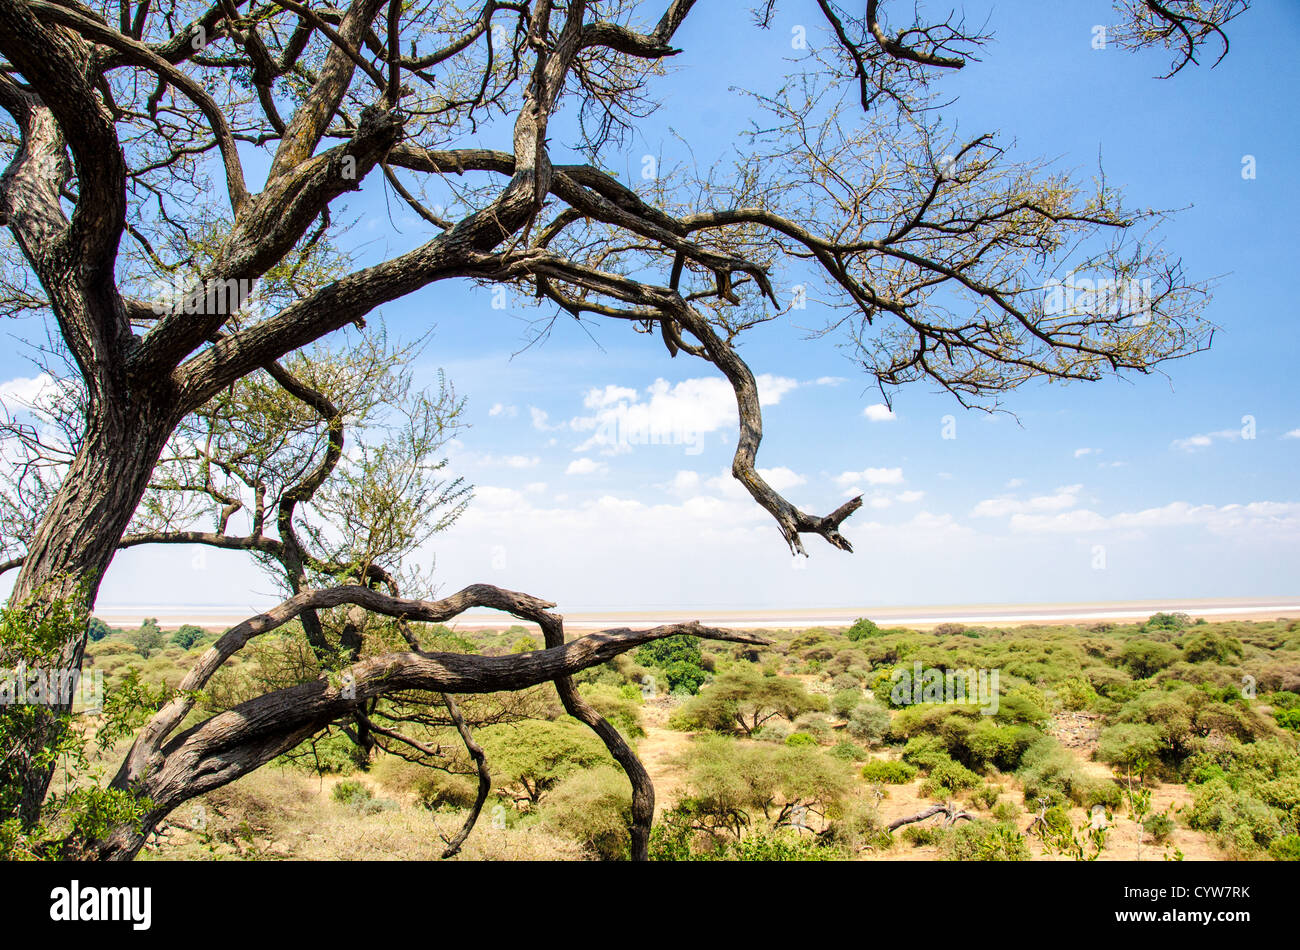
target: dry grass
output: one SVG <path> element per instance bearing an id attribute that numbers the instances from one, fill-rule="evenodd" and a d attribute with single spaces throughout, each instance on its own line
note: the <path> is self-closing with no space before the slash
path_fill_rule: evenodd
<path id="1" fill-rule="evenodd" d="M 147 848 L 142 857 L 181 860 L 289 859 L 294 860 L 439 860 L 444 846 L 441 836 L 455 833 L 464 815 L 450 812 L 433 813 L 421 807 L 384 798 L 385 790 L 362 775 L 359 779 L 376 791 L 377 811 L 337 802 L 331 796 L 337 777 L 314 778 L 294 769 L 267 767 L 189 803 L 164 823 L 160 842 Z M 588 857 L 580 846 L 532 825 L 499 829 L 484 815 L 456 860 L 580 860 Z"/>

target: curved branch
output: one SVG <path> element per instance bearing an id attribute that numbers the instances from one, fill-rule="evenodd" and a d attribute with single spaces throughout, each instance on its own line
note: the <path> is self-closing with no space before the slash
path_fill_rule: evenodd
<path id="1" fill-rule="evenodd" d="M 491 775 L 489 770 L 485 751 L 475 740 L 453 697 L 444 692 L 441 697 L 468 753 L 474 761 L 478 778 L 478 786 L 475 800 L 459 832 L 450 839 L 444 839 L 446 847 L 441 856 L 444 859 L 449 859 L 458 853 L 474 827 L 491 789 Z"/>
<path id="2" fill-rule="evenodd" d="M 254 637 L 278 628 L 309 607 L 322 608 L 351 603 L 396 618 L 439 623 L 475 606 L 496 608 L 525 619 L 546 617 L 553 637 L 562 635 L 561 618 L 546 612 L 553 605 L 530 595 L 477 584 L 439 601 L 403 600 L 357 585 L 306 591 L 234 627 L 212 646 L 182 681 L 175 695 L 141 731 L 111 784 L 116 788 L 133 789 L 153 803 L 141 827 L 120 827 L 97 845 L 101 857 L 123 859 L 134 855 L 153 826 L 180 803 L 239 778 L 374 699 L 399 692 L 480 693 L 522 689 L 545 682 L 556 682 L 647 642 L 679 634 L 761 646 L 768 641 L 748 633 L 702 626 L 699 622 L 668 624 L 645 630 L 609 629 L 537 651 L 501 656 L 408 652 L 375 656 L 347 668 L 339 684 L 324 678 L 271 692 L 212 716 L 162 744 L 193 708 L 199 692 L 224 661 Z M 598 724 L 605 720 L 589 715 L 584 719 L 606 739 Z M 631 762 L 640 765 L 618 737 Z"/>

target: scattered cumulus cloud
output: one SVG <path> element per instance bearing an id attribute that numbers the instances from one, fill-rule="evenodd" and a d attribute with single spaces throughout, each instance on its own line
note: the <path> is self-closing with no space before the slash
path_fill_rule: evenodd
<path id="1" fill-rule="evenodd" d="M 975 505 L 971 512 L 971 517 L 984 517 L 993 518 L 1028 513 L 1061 511 L 1075 508 L 1083 485 L 1071 485 L 1059 488 L 1052 494 L 1021 499 L 1014 496 L 1005 496 L 982 500 Z"/>
<path id="2" fill-rule="evenodd" d="M 539 431 L 548 432 L 564 428 L 564 423 L 552 424 L 549 421 L 549 413 L 534 406 L 530 406 L 529 409 L 532 427 Z"/>
<path id="3" fill-rule="evenodd" d="M 860 471 L 846 471 L 835 477 L 836 484 L 843 488 L 862 483 L 873 485 L 900 484 L 904 481 L 903 472 L 900 466 L 892 468 L 870 468 Z"/>
<path id="4" fill-rule="evenodd" d="M 1216 441 L 1225 440 L 1238 440 L 1241 436 L 1241 431 L 1234 429 L 1227 429 L 1201 434 L 1196 434 L 1186 438 L 1173 440 L 1171 447 L 1180 451 L 1193 452 L 1207 448 Z"/>
<path id="5" fill-rule="evenodd" d="M 630 451 L 636 445 L 680 445 L 697 455 L 702 449 L 700 436 L 731 428 L 738 420 L 734 393 L 729 383 L 717 376 L 683 380 L 673 385 L 660 377 L 646 389 L 643 394 L 632 388 L 613 385 L 587 390 L 583 404 L 592 413 L 572 419 L 569 425 L 574 431 L 592 434 L 574 449 L 580 452 L 595 450 L 608 454 Z M 760 405 L 773 406 L 799 385 L 796 380 L 765 374 L 757 378 Z"/>

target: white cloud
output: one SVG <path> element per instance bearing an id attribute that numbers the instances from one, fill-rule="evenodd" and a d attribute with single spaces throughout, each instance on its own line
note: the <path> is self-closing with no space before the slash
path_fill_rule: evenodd
<path id="1" fill-rule="evenodd" d="M 1086 447 L 1075 449 L 1073 453 L 1074 458 L 1081 458 L 1089 455 L 1100 454 L 1102 450 L 1098 448 L 1089 448 Z"/>
<path id="2" fill-rule="evenodd" d="M 844 487 L 863 482 L 873 485 L 890 484 L 901 484 L 904 480 L 901 467 L 893 468 L 869 468 L 858 472 L 846 471 L 835 477 L 835 481 L 839 486 Z"/>
<path id="3" fill-rule="evenodd" d="M 598 409 L 613 405 L 620 402 L 635 401 L 637 397 L 637 390 L 610 384 L 601 389 L 594 388 L 588 391 L 584 399 L 584 404 L 587 408 Z"/>
<path id="4" fill-rule="evenodd" d="M 58 384 L 48 373 L 41 373 L 34 377 L 18 377 L 0 383 L 0 402 L 12 408 L 14 403 L 18 407 L 30 407 Z"/>
<path id="5" fill-rule="evenodd" d="M 499 468 L 524 469 L 537 466 L 540 462 L 540 457 L 519 454 L 511 455 L 497 455 L 472 451 L 456 451 L 453 456 L 455 463 L 460 467 Z"/>
<path id="6" fill-rule="evenodd" d="M 751 498 L 749 492 L 732 474 L 729 468 L 702 482 L 704 486 L 730 501 L 742 502 Z M 790 489 L 806 484 L 807 480 L 804 476 L 786 467 L 757 468 L 758 473 L 777 493 L 784 493 Z"/>
<path id="7" fill-rule="evenodd" d="M 691 470 L 679 470 L 675 475 L 672 481 L 668 486 L 669 490 L 680 495 L 685 495 L 697 493 L 701 485 L 701 479 L 699 473 Z"/>
<path id="8" fill-rule="evenodd" d="M 1011 515 L 1064 510 L 1074 508 L 1078 501 L 1078 497 L 1083 485 L 1072 485 L 1058 488 L 1055 493 L 1022 500 L 1011 496 L 1005 496 L 983 500 L 975 505 L 971 512 L 971 517 L 1003 517 Z"/>
<path id="9" fill-rule="evenodd" d="M 1241 431 L 1234 429 L 1227 429 L 1208 433 L 1196 434 L 1186 438 L 1173 440 L 1171 447 L 1183 451 L 1192 452 L 1209 447 L 1215 440 L 1235 440 L 1241 437 Z"/>
<path id="10" fill-rule="evenodd" d="M 807 479 L 798 473 L 786 467 L 777 467 L 773 468 L 758 468 L 758 473 L 775 491 L 782 493 L 789 489 L 805 484 Z"/>
<path id="11" fill-rule="evenodd" d="M 574 418 L 569 425 L 576 431 L 593 433 L 574 450 L 582 452 L 597 448 L 605 454 L 629 451 L 636 445 L 682 445 L 694 455 L 701 451 L 700 436 L 734 426 L 737 420 L 735 397 L 729 384 L 718 376 L 683 380 L 673 385 L 661 378 L 646 388 L 644 398 L 634 389 L 612 385 L 588 390 L 583 403 L 594 414 Z M 798 383 L 792 379 L 765 374 L 757 378 L 760 406 L 776 405 L 785 394 L 797 387 Z"/>
<path id="12" fill-rule="evenodd" d="M 508 405 L 498 402 L 493 405 L 489 411 L 489 417 L 495 417 L 499 416 L 512 417 L 517 416 L 518 410 L 516 406 L 512 405 Z"/>
<path id="13" fill-rule="evenodd" d="M 899 502 L 904 504 L 919 502 L 924 496 L 924 492 L 917 490 L 910 490 L 899 493 L 896 498 Z"/>
<path id="14" fill-rule="evenodd" d="M 1106 516 L 1085 509 L 1049 514 L 1016 513 L 1011 519 L 1012 530 L 1025 533 L 1087 533 L 1185 527 L 1203 527 L 1216 535 L 1232 535 L 1253 539 L 1266 535 L 1300 540 L 1300 502 L 1255 502 L 1220 506 L 1198 505 L 1177 501 L 1158 507 Z"/>
<path id="15" fill-rule="evenodd" d="M 888 406 L 883 403 L 875 403 L 864 408 L 863 413 L 864 417 L 872 422 L 893 421 L 896 417 L 895 413 Z"/>
<path id="16" fill-rule="evenodd" d="M 1012 478 L 1007 481 L 1004 487 L 1009 490 L 1021 487 L 1025 484 L 1025 480 L 1020 478 Z"/>
<path id="17" fill-rule="evenodd" d="M 566 470 L 566 475 L 584 475 L 596 473 L 602 473 L 608 470 L 608 466 L 604 463 L 599 463 L 586 457 L 573 460 L 568 466 Z"/>
<path id="18" fill-rule="evenodd" d="M 532 425 L 534 429 L 545 432 L 564 428 L 564 423 L 555 424 L 553 425 L 549 423 L 549 414 L 545 411 L 530 405 L 529 410 Z"/>
<path id="19" fill-rule="evenodd" d="M 823 376 L 815 379 L 815 385 L 830 386 L 837 386 L 847 381 L 846 378 L 834 376 Z"/>
<path id="20" fill-rule="evenodd" d="M 1300 439 L 1300 427 L 1287 432 L 1281 437 L 1284 439 Z"/>

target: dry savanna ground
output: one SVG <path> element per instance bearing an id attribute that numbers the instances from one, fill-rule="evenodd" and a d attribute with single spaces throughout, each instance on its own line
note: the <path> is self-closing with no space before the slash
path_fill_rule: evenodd
<path id="1" fill-rule="evenodd" d="M 852 627 L 767 631 L 767 647 L 661 641 L 579 675 L 580 689 L 634 744 L 655 783 L 660 857 L 871 860 L 1070 859 L 1071 839 L 1100 860 L 1294 859 L 1300 855 L 1300 621 L 1202 622 L 1180 615 L 1156 615 L 1143 624 L 988 628 L 946 624 L 924 632 L 860 622 Z M 380 751 L 358 766 L 351 744 L 336 732 L 308 755 L 282 760 L 184 805 L 163 822 L 141 856 L 147 859 L 436 859 L 465 819 L 474 784 L 463 758 L 449 776 Z M 549 687 L 521 702 L 508 696 L 480 698 L 471 709 L 493 768 L 494 790 L 458 860 L 581 859 L 617 857 L 626 847 L 627 784 L 589 731 L 565 717 Z M 134 670 L 143 681 L 172 686 L 211 636 L 137 652 L 140 634 L 115 630 L 92 645 L 89 656 L 111 690 Z M 231 664 L 197 716 L 226 707 L 284 675 L 316 677 L 309 654 L 291 630 Z M 1001 706 L 988 716 L 951 701 L 898 702 L 889 689 L 899 672 L 921 668 L 999 670 Z M 537 647 L 533 630 L 515 627 L 497 631 L 426 630 L 431 648 L 498 653 Z M 942 813 L 886 832 L 889 824 L 942 804 L 973 818 L 950 823 Z M 460 745 L 454 731 L 430 726 L 423 739 L 453 750 Z M 1148 795 L 1146 828 L 1134 816 L 1134 791 Z M 1100 851 L 1087 831 L 1099 822 L 1107 829 Z M 1066 835 L 1043 835 L 1041 814 Z M 101 763 L 110 771 L 121 744 Z"/>

